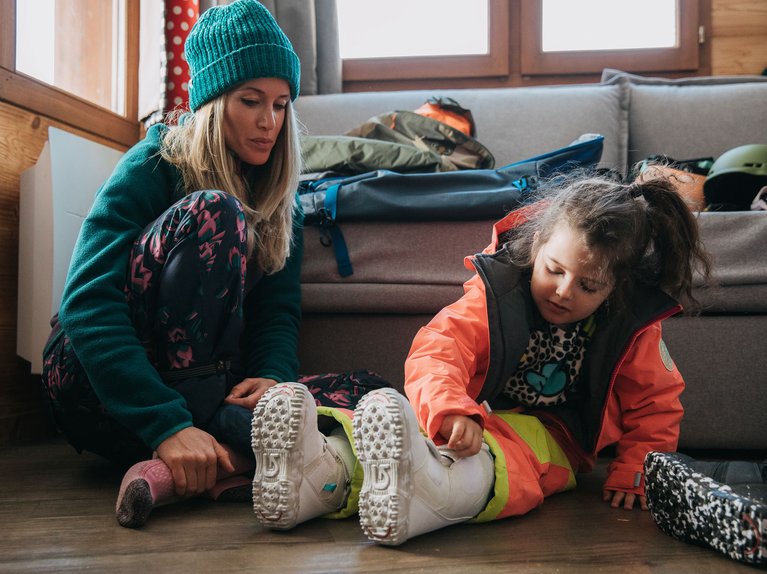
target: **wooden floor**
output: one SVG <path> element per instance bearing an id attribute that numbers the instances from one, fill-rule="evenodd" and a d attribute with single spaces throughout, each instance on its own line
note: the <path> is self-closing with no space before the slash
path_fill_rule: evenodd
<path id="1" fill-rule="evenodd" d="M 599 497 L 604 465 L 595 473 L 580 478 L 577 490 L 549 498 L 542 507 L 523 517 L 479 525 L 460 525 L 418 537 L 397 548 L 378 547 L 361 534 L 356 518 L 339 521 L 317 519 L 288 532 L 270 532 L 256 525 L 249 504 L 219 503 L 198 499 L 156 509 L 144 529 L 132 530 L 119 527 L 114 517 L 114 501 L 121 476 L 94 455 L 79 455 L 59 438 L 45 443 L 0 449 L 0 573 L 52 572 L 129 572 L 133 574 L 173 573 L 276 572 L 427 572 L 437 574 L 448 572 L 590 573 L 594 572 L 704 574 L 758 571 L 708 549 L 685 544 L 662 534 L 646 512 L 611 510 Z"/>

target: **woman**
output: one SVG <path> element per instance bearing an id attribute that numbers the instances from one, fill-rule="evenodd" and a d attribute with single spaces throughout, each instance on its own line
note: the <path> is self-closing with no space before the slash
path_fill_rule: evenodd
<path id="1" fill-rule="evenodd" d="M 291 45 L 268 11 L 256 0 L 241 0 L 206 10 L 190 33 L 184 48 L 190 68 L 189 101 L 191 112 L 180 116 L 175 124 L 152 126 L 143 140 L 130 149 L 99 191 L 76 244 L 59 313 L 44 355 L 43 384 L 58 426 L 78 451 L 89 450 L 131 468 L 124 479 L 117 502 L 118 521 L 129 528 L 144 524 L 153 506 L 175 498 L 210 492 L 214 498 L 230 486 L 249 483 L 230 478 L 253 471 L 250 431 L 253 406 L 268 387 L 297 377 L 296 343 L 300 314 L 301 217 L 295 199 L 300 164 L 296 123 L 292 105 L 299 92 L 300 63 Z"/>

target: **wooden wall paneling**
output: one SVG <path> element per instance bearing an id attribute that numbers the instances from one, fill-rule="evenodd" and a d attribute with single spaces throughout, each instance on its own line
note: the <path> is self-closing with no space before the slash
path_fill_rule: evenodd
<path id="1" fill-rule="evenodd" d="M 767 67 L 767 0 L 712 0 L 710 33 L 712 68 L 712 75 L 729 75 L 762 74 Z"/>
<path id="2" fill-rule="evenodd" d="M 741 37 L 734 36 L 730 37 L 716 37 L 712 39 L 712 67 L 714 75 L 734 75 L 761 74 L 767 67 L 767 34 L 760 37 L 755 36 Z"/>
<path id="3" fill-rule="evenodd" d="M 711 33 L 712 37 L 727 36 L 759 36 L 764 37 L 767 33 L 767 2 L 763 0 L 713 0 Z"/>
<path id="4" fill-rule="evenodd" d="M 16 356 L 16 325 L 18 266 L 18 224 L 19 184 L 21 172 L 35 163 L 47 137 L 47 124 L 38 116 L 0 102 L 0 214 L 0 292 L 0 296 L 5 303 L 0 308 L 0 444 L 36 438 L 45 434 L 48 429 L 39 396 L 39 387 L 29 373 L 28 364 Z"/>

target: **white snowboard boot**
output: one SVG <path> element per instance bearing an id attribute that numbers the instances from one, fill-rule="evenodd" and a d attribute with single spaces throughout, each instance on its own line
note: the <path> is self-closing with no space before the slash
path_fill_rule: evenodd
<path id="1" fill-rule="evenodd" d="M 317 426 L 317 413 L 314 399 L 305 386 L 297 383 L 282 383 L 270 388 L 257 403 L 252 422 L 252 446 L 256 461 L 253 483 L 253 504 L 257 520 L 266 527 L 274 529 L 289 529 L 302 522 L 340 509 L 347 499 L 350 481 L 350 471 Z"/>
<path id="2" fill-rule="evenodd" d="M 398 545 L 415 536 L 471 519 L 484 509 L 491 493 L 494 482 L 494 462 L 486 444 L 477 455 L 454 461 L 440 452 L 431 440 L 424 437 L 420 432 L 414 411 L 404 396 L 393 389 L 378 389 L 363 397 L 355 411 L 353 422 L 355 446 L 364 474 L 359 513 L 362 529 L 368 538 L 380 544 Z"/>

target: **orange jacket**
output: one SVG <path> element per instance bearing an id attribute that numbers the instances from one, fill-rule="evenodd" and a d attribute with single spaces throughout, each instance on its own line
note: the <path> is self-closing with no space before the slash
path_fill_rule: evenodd
<path id="1" fill-rule="evenodd" d="M 662 340 L 661 321 L 679 311 L 680 306 L 662 294 L 660 301 L 637 326 L 603 337 L 603 360 L 593 360 L 583 383 L 589 385 L 589 396 L 593 397 L 580 412 L 569 414 L 552 409 L 529 411 L 541 419 L 568 455 L 575 471 L 590 471 L 597 453 L 608 445 L 616 444 L 616 457 L 609 467 L 605 488 L 644 495 L 643 463 L 646 453 L 652 450 L 671 451 L 676 449 L 683 410 L 679 398 L 684 386 L 683 379 L 668 355 Z M 487 395 L 489 388 L 508 377 L 509 373 L 499 369 L 498 348 L 510 346 L 506 341 L 491 352 L 491 333 L 496 325 L 499 303 L 487 291 L 487 285 L 479 273 L 464 283 L 464 297 L 442 310 L 416 335 L 405 364 L 405 391 L 428 435 L 439 440 L 437 436 L 444 417 L 451 414 L 468 415 L 483 423 L 489 415 L 476 399 L 487 397 L 492 407 L 494 397 Z M 488 256 L 496 252 L 499 234 L 517 224 L 521 212 L 514 212 L 495 225 L 492 242 L 482 253 Z M 589 348 L 590 356 L 598 346 L 599 331 L 612 329 L 610 324 L 599 327 Z M 467 267 L 476 269 L 479 256 L 465 259 Z M 510 308 L 518 309 L 521 295 L 504 293 L 515 301 Z M 513 328 L 507 317 L 500 327 L 508 335 Z M 527 331 L 517 337 L 526 344 L 529 336 Z M 517 359 L 512 356 L 509 363 L 506 368 L 515 368 Z M 524 317 L 519 317 L 519 328 L 527 329 Z"/>

